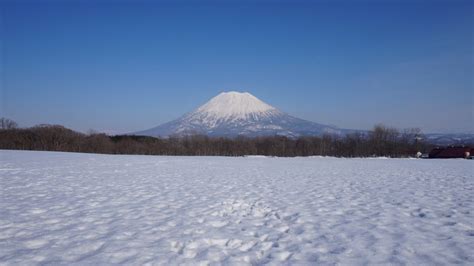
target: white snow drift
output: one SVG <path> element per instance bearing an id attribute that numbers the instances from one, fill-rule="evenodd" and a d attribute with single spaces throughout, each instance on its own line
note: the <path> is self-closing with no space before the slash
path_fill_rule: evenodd
<path id="1" fill-rule="evenodd" d="M 13 265 L 47 264 L 54 265 L 103 265 L 121 263 L 138 265 L 148 263 L 163 265 L 189 264 L 295 264 L 299 265 L 338 264 L 469 264 L 474 264 L 473 194 L 474 190 L 473 161 L 463 160 L 353 159 L 319 158 L 259 158 L 120 156 L 40 152 L 0 151 L 0 264 Z"/>

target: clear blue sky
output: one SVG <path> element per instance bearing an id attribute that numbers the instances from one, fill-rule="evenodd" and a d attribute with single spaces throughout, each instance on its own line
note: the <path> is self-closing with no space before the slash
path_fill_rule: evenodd
<path id="1" fill-rule="evenodd" d="M 274 106 L 297 117 L 346 128 L 367 129 L 379 122 L 398 127 L 420 127 L 426 132 L 473 132 L 473 67 L 473 1 L 363 1 L 340 1 L 285 2 L 279 1 L 242 2 L 236 1 L 209 2 L 193 1 L 162 2 L 90 1 L 1 1 L 1 10 L 1 103 L 0 115 L 15 119 L 22 127 L 43 123 L 61 124 L 80 131 L 92 129 L 114 133 L 130 132 L 149 128 L 176 118 L 192 110 L 220 92 L 230 90 L 247 91 Z"/>

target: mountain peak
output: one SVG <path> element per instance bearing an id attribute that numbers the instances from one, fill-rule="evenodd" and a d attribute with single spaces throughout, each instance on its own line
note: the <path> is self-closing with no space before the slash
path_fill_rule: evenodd
<path id="1" fill-rule="evenodd" d="M 265 113 L 271 111 L 276 111 L 276 108 L 272 107 L 251 94 L 247 92 L 242 92 L 231 91 L 227 92 L 223 92 L 216 96 L 200 107 L 194 112 L 208 116 L 226 120 L 231 118 L 236 119 L 246 119 L 249 115 Z"/>
<path id="2" fill-rule="evenodd" d="M 211 136 L 227 136 L 231 137 L 240 135 L 249 136 L 282 135 L 292 137 L 304 135 L 321 135 L 325 133 L 332 133 L 341 134 L 342 131 L 334 127 L 323 125 L 293 117 L 287 114 L 282 112 L 247 92 L 228 91 L 219 94 L 192 112 L 188 113 L 177 119 L 156 127 L 135 133 L 139 135 L 160 136 L 182 135 L 203 134 Z"/>
<path id="3" fill-rule="evenodd" d="M 226 96 L 230 95 L 241 96 L 250 96 L 248 95 L 252 96 L 254 96 L 247 92 L 231 91 L 225 91 L 220 93 L 216 96 Z"/>

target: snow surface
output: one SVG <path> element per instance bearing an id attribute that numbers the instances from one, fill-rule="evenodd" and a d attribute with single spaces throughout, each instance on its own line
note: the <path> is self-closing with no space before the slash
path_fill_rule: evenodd
<path id="1" fill-rule="evenodd" d="M 304 265 L 327 264 L 416 264 L 430 265 L 459 263 L 469 265 L 474 264 L 474 202 L 474 160 L 354 159 L 323 158 L 205 157 L 119 156 L 44 152 L 0 151 L 0 265 L 48 264 L 52 265 L 152 264 L 164 265 L 187 264 L 291 264 Z"/>

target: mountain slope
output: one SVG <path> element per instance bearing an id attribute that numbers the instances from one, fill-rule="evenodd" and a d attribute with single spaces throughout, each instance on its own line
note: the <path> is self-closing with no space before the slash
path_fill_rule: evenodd
<path id="1" fill-rule="evenodd" d="M 428 133 L 430 134 L 425 134 L 426 140 L 428 142 L 432 144 L 440 146 L 457 145 L 473 145 L 474 143 L 474 134 L 470 133 L 447 134 L 433 133 Z"/>
<path id="2" fill-rule="evenodd" d="M 292 137 L 304 135 L 321 135 L 325 133 L 338 134 L 343 134 L 345 130 L 300 119 L 289 115 L 265 103 L 249 93 L 245 92 L 243 93 L 231 91 L 221 93 L 194 111 L 187 114 L 175 120 L 150 129 L 134 133 L 136 135 L 161 136 L 201 134 L 212 136 L 222 136 L 233 137 L 241 135 L 248 136 L 281 135 Z"/>

